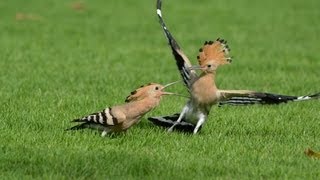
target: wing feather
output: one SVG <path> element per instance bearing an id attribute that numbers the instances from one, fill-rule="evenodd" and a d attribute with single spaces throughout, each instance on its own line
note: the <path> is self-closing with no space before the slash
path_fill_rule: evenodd
<path id="1" fill-rule="evenodd" d="M 192 66 L 188 58 L 181 49 L 180 47 L 166 26 L 164 21 L 162 17 L 161 9 L 162 5 L 162 1 L 161 0 L 157 0 L 157 11 L 156 11 L 161 25 L 165 35 L 172 50 L 172 54 L 173 54 L 176 61 L 177 66 L 180 72 L 182 78 L 186 86 L 189 88 L 194 80 L 197 76 L 196 72 L 194 70 L 190 70 L 191 65 Z"/>
<path id="2" fill-rule="evenodd" d="M 245 90 L 219 90 L 219 93 L 221 97 L 220 99 L 219 106 L 226 105 L 244 105 L 261 104 L 265 104 L 270 105 L 275 104 L 286 103 L 292 101 L 302 101 L 314 99 L 319 99 L 320 97 L 320 93 L 312 94 L 313 95 L 298 96 L 294 96 L 277 94 L 262 92 L 251 91 Z"/>

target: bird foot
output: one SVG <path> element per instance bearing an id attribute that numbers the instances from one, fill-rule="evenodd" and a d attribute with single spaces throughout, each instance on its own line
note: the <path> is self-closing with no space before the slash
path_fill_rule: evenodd
<path id="1" fill-rule="evenodd" d="M 171 127 L 166 131 L 169 132 L 171 133 L 172 132 L 174 127 Z"/>
<path id="2" fill-rule="evenodd" d="M 101 137 L 105 137 L 106 136 L 108 132 L 107 131 L 103 131 L 101 134 Z"/>

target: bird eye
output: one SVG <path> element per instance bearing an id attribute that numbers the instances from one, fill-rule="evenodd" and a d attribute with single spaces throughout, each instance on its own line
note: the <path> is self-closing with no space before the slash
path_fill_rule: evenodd
<path id="1" fill-rule="evenodd" d="M 155 90 L 159 90 L 159 87 L 157 86 L 156 85 Z"/>
<path id="2" fill-rule="evenodd" d="M 211 67 L 210 63 L 209 65 L 207 65 L 208 68 L 212 68 Z"/>

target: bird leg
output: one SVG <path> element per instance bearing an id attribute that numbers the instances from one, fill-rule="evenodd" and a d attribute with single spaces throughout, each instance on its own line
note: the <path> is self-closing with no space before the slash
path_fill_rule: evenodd
<path id="1" fill-rule="evenodd" d="M 197 134 L 197 133 L 199 129 L 204 123 L 206 120 L 206 116 L 205 115 L 201 113 L 200 115 L 199 113 L 199 119 L 193 132 L 193 134 Z"/>
<path id="2" fill-rule="evenodd" d="M 187 111 L 188 111 L 188 106 L 185 106 L 180 114 L 180 115 L 178 119 L 168 130 L 168 132 L 172 132 L 175 126 L 179 124 Z"/>

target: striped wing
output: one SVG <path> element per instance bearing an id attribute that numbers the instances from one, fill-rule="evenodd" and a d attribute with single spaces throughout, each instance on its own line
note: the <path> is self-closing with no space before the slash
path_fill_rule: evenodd
<path id="1" fill-rule="evenodd" d="M 117 125 L 121 123 L 112 113 L 112 108 L 107 108 L 103 110 L 103 111 L 91 114 L 82 118 L 72 120 L 72 122 L 80 122 L 84 123 L 73 127 L 67 130 L 72 130 L 81 129 L 89 127 L 96 127 L 103 126 L 108 127 Z"/>
<path id="2" fill-rule="evenodd" d="M 176 61 L 177 66 L 179 70 L 183 80 L 186 86 L 189 87 L 191 86 L 192 82 L 197 76 L 196 72 L 194 70 L 190 70 L 191 64 L 188 58 L 187 57 L 180 48 L 178 44 L 174 38 L 169 31 L 164 22 L 161 11 L 162 2 L 161 0 L 157 0 L 157 11 L 156 11 L 159 18 L 159 20 L 165 35 L 172 50 L 172 54 L 173 54 Z"/>
<path id="3" fill-rule="evenodd" d="M 180 115 L 181 114 L 177 113 L 172 115 L 167 116 L 151 117 L 148 118 L 148 120 L 152 122 L 154 125 L 162 127 L 168 128 L 175 124 L 175 123 L 178 119 Z M 195 126 L 194 124 L 187 122 L 183 119 L 182 120 L 179 124 L 176 125 L 174 129 L 180 131 L 188 133 L 193 133 Z M 201 126 L 199 130 L 200 132 L 201 128 Z"/>
<path id="4" fill-rule="evenodd" d="M 314 99 L 319 99 L 320 97 L 320 93 L 312 94 L 313 95 L 299 96 L 294 96 L 275 94 L 271 93 L 259 92 L 252 91 L 234 90 L 229 90 L 231 91 L 225 90 L 220 90 L 220 95 L 221 93 L 222 98 L 219 103 L 219 106 L 228 105 L 246 105 L 261 104 L 265 104 L 270 105 L 275 104 L 286 103 L 292 101 L 296 102 L 297 101 L 302 101 Z"/>

